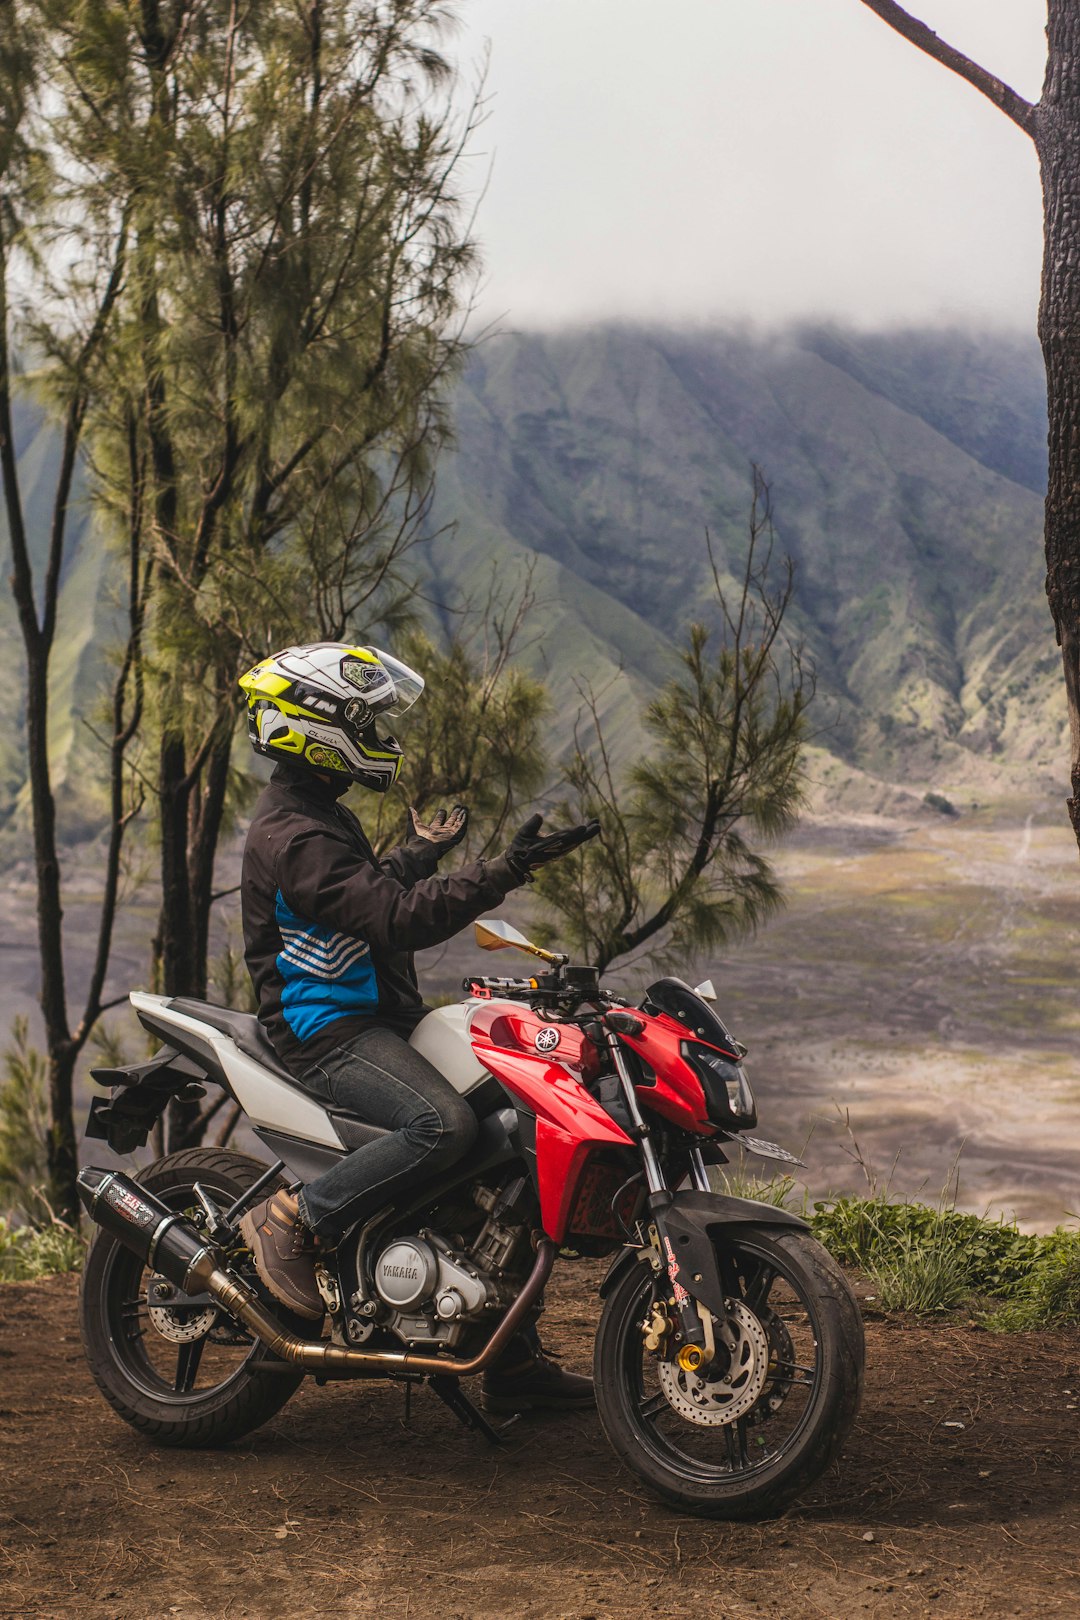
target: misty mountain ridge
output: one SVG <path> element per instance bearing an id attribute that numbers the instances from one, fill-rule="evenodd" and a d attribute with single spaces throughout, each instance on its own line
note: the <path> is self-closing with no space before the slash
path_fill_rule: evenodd
<path id="1" fill-rule="evenodd" d="M 1041 361 L 1035 341 L 946 330 L 870 334 L 810 325 L 772 336 L 619 326 L 550 334 L 505 334 L 480 345 L 454 395 L 457 447 L 441 461 L 433 529 L 453 526 L 412 554 L 447 629 L 463 601 L 484 601 L 493 581 L 512 594 L 531 563 L 534 605 L 521 659 L 545 678 L 554 701 L 553 753 L 568 746 L 584 684 L 592 690 L 618 753 L 638 750 L 641 706 L 676 667 L 677 648 L 691 620 L 720 624 L 705 541 L 706 527 L 723 577 L 737 577 L 745 555 L 753 462 L 770 480 L 777 556 L 790 555 L 797 571 L 790 627 L 816 668 L 818 693 L 810 715 L 819 806 L 881 807 L 932 789 L 982 797 L 1059 793 L 1066 776 L 1066 719 L 1058 656 L 1043 589 L 1041 531 L 1046 429 Z M 103 551 L 80 511 L 63 583 L 54 762 L 72 807 L 95 746 L 87 728 L 113 612 Z M 20 474 L 30 494 L 38 545 L 57 441 L 34 413 L 24 408 L 17 423 Z M 22 751 L 13 727 L 0 745 L 0 795 L 10 808 L 22 787 Z M 4 605 L 3 664 L 19 685 L 20 645 L 10 599 Z"/>
<path id="2" fill-rule="evenodd" d="M 539 558 L 535 588 L 547 601 L 543 648 L 532 652 L 564 710 L 574 707 L 575 678 L 591 679 L 615 725 L 627 726 L 654 684 L 670 673 L 674 648 L 692 619 L 718 622 L 704 537 L 707 526 L 723 573 L 738 574 L 745 552 L 752 462 L 761 465 L 771 484 L 777 552 L 791 555 L 797 572 L 791 626 L 817 668 L 819 690 L 810 721 L 839 769 L 825 770 L 834 787 L 868 776 L 857 797 L 880 803 L 874 783 L 1008 794 L 1036 780 L 1037 790 L 1055 792 L 1064 772 L 1065 711 L 1056 649 L 1044 594 L 1041 531 L 1046 429 L 1041 358 L 1033 341 L 949 332 L 868 334 L 812 326 L 772 337 L 615 327 L 559 335 L 511 334 L 481 347 L 457 393 L 458 450 L 441 471 L 438 516 L 457 519 L 457 533 L 432 547 L 433 573 L 445 593 L 478 591 L 493 567 Z"/>

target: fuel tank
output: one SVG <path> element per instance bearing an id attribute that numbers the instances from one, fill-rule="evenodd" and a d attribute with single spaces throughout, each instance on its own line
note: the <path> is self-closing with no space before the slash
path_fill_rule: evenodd
<path id="1" fill-rule="evenodd" d="M 470 1026 L 478 1010 L 492 1007 L 491 1002 L 470 999 L 434 1009 L 423 1018 L 411 1035 L 409 1043 L 439 1071 L 461 1095 L 465 1095 L 488 1078 L 489 1072 L 475 1055 L 470 1038 Z"/>
<path id="2" fill-rule="evenodd" d="M 432 1010 L 418 1025 L 409 1041 L 463 1096 L 491 1075 L 477 1056 L 473 1046 L 474 1033 L 483 1043 L 507 1050 L 549 1056 L 589 1082 L 599 1071 L 598 1055 L 594 1046 L 576 1026 L 567 1024 L 552 1025 L 549 1019 L 518 1000 L 469 999 Z"/>

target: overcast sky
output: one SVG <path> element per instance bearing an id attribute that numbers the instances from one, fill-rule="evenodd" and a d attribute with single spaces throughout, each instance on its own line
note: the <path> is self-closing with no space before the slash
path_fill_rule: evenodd
<path id="1" fill-rule="evenodd" d="M 487 266 L 482 311 L 506 325 L 547 325 L 603 317 L 706 320 L 736 316 L 766 323 L 819 314 L 867 324 L 956 320 L 1033 329 L 1038 295 L 1041 219 L 1037 167 L 1030 141 L 972 88 L 896 36 L 858 0 L 455 0 L 463 23 L 455 48 L 463 62 L 476 64 L 490 44 L 489 119 L 476 141 L 477 163 L 492 161 L 491 181 L 476 222 Z M 1044 56 L 1045 0 L 915 0 L 913 12 L 1030 98 L 1038 99 Z"/>

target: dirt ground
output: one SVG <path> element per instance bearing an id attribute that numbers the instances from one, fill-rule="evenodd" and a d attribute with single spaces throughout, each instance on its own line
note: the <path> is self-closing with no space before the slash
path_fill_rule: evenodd
<path id="1" fill-rule="evenodd" d="M 428 1391 L 418 1395 L 406 1427 L 401 1389 L 381 1383 L 303 1387 L 276 1419 L 242 1443 L 212 1454 L 156 1451 L 119 1421 L 101 1400 L 84 1367 L 75 1318 L 75 1278 L 0 1287 L 0 1616 L 128 1620 L 265 1620 L 317 1616 L 463 1620 L 602 1620 L 673 1614 L 736 1620 L 921 1616 L 1023 1620 L 1080 1613 L 1080 1342 L 1075 1335 L 996 1337 L 963 1322 L 929 1326 L 868 1319 L 868 1385 L 861 1418 L 839 1466 L 798 1505 L 771 1522 L 727 1525 L 680 1516 L 656 1504 L 613 1459 L 594 1416 L 519 1420 L 499 1454 L 461 1428 Z M 571 1366 L 587 1371 L 596 1316 L 595 1265 L 557 1266 L 545 1334 Z"/>

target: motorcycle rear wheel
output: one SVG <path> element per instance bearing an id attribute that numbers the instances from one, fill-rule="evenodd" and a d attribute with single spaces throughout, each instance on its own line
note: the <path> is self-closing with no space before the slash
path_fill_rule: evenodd
<path id="1" fill-rule="evenodd" d="M 90 1245 L 80 1291 L 80 1318 L 84 1348 L 90 1370 L 105 1399 L 124 1420 L 159 1445 L 192 1448 L 222 1445 L 247 1433 L 277 1413 L 300 1384 L 304 1376 L 284 1367 L 263 1373 L 253 1363 L 263 1355 L 262 1347 L 220 1311 L 207 1331 L 185 1342 L 180 1335 L 195 1313 L 160 1308 L 157 1313 L 167 1332 L 156 1328 L 148 1294 L 153 1275 L 143 1262 L 110 1234 L 99 1229 Z M 136 1180 L 178 1212 L 197 1206 L 193 1185 L 197 1180 L 221 1207 L 227 1207 L 265 1172 L 265 1164 L 229 1149 L 196 1148 L 165 1156 L 144 1170 Z M 275 1315 L 295 1329 L 298 1320 L 275 1304 Z M 305 1338 L 310 1336 L 311 1323 L 302 1325 Z"/>
<path id="2" fill-rule="evenodd" d="M 605 1301 L 594 1349 L 597 1408 L 607 1437 L 619 1456 L 653 1491 L 675 1507 L 704 1516 L 737 1520 L 774 1515 L 822 1474 L 839 1451 L 855 1419 L 861 1394 L 864 1359 L 863 1329 L 857 1305 L 843 1274 L 827 1252 L 807 1232 L 745 1227 L 720 1250 L 725 1288 L 744 1314 L 749 1309 L 764 1329 L 769 1351 L 768 1370 L 753 1407 L 728 1423 L 720 1411 L 731 1390 L 674 1374 L 645 1348 L 643 1328 L 658 1290 L 650 1270 L 640 1264 L 627 1269 Z M 664 1379 L 681 1404 L 682 1412 L 664 1393 Z M 706 1416 L 701 1423 L 683 1414 L 692 1410 Z"/>

